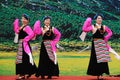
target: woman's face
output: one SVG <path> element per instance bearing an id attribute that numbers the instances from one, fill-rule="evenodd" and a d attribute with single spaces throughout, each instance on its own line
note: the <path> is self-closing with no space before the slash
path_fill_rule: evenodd
<path id="1" fill-rule="evenodd" d="M 25 18 L 23 16 L 21 20 L 23 25 L 24 25 L 28 24 L 28 20 Z"/>
<path id="2" fill-rule="evenodd" d="M 102 22 L 102 17 L 100 16 L 98 16 L 96 20 L 97 25 L 98 24 L 101 24 Z"/>
<path id="3" fill-rule="evenodd" d="M 45 27 L 46 26 L 50 26 L 50 19 L 45 19 L 44 22 Z"/>

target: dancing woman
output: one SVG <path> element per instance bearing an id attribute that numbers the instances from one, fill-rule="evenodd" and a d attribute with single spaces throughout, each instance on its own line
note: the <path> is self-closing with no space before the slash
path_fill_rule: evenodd
<path id="1" fill-rule="evenodd" d="M 111 61 L 108 51 L 109 51 L 110 46 L 108 46 L 107 42 L 110 37 L 112 36 L 112 32 L 107 26 L 102 24 L 103 16 L 102 14 L 96 14 L 94 17 L 94 18 L 96 22 L 94 25 L 91 25 L 92 19 L 90 17 L 85 20 L 87 21 L 85 21 L 83 26 L 82 29 L 83 32 L 88 32 L 92 31 L 92 42 L 91 55 L 89 64 L 87 72 L 88 75 L 91 75 L 98 76 L 98 79 L 100 79 L 104 72 L 105 73 L 109 75 L 110 74 L 109 71 L 108 62 Z"/>
<path id="2" fill-rule="evenodd" d="M 41 76 L 42 80 L 43 78 L 44 80 L 45 76 L 49 76 L 46 78 L 51 79 L 53 75 L 54 76 L 59 76 L 59 69 L 57 61 L 56 50 L 56 45 L 57 43 L 60 39 L 61 34 L 60 33 L 56 28 L 51 26 L 50 23 L 51 18 L 49 16 L 45 16 L 44 19 L 44 24 L 43 29 L 41 26 L 40 28 L 40 23 L 39 19 L 38 22 L 37 20 L 34 26 L 34 30 L 33 30 L 36 36 L 37 35 L 42 35 L 42 39 L 40 53 L 40 57 L 39 61 L 38 70 L 36 74 L 37 77 Z"/>
<path id="3" fill-rule="evenodd" d="M 18 78 L 16 79 L 22 79 L 29 78 L 31 75 L 36 73 L 36 69 L 37 69 L 33 61 L 31 49 L 29 42 L 34 36 L 34 34 L 32 30 L 28 24 L 29 22 L 29 16 L 27 14 L 23 14 L 22 17 L 21 22 L 22 20 L 22 25 L 23 26 L 19 27 L 19 19 L 16 19 L 13 24 L 14 26 L 14 30 L 15 34 L 16 34 L 20 35 L 18 37 L 18 51 L 16 57 L 16 75 L 18 75 Z"/>

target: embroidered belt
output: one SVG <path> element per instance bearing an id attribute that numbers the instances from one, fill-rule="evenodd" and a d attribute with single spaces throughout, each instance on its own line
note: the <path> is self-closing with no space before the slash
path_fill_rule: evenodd
<path id="1" fill-rule="evenodd" d="M 43 40 L 43 42 L 52 41 L 50 40 Z"/>
<path id="2" fill-rule="evenodd" d="M 93 38 L 94 41 L 101 40 L 103 40 L 103 38 Z"/>

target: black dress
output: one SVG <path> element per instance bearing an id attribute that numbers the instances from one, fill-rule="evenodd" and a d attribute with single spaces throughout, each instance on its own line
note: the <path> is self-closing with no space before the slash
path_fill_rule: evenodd
<path id="1" fill-rule="evenodd" d="M 59 71 L 58 64 L 53 64 L 55 63 L 51 60 L 50 59 L 46 50 L 44 43 L 45 40 L 53 40 L 54 39 L 54 35 L 52 31 L 51 33 L 48 37 L 48 33 L 50 32 L 50 28 L 43 36 L 42 38 L 43 40 L 41 44 L 40 55 L 39 63 L 38 68 L 36 75 L 38 76 L 42 75 L 40 76 L 59 76 Z"/>
<path id="2" fill-rule="evenodd" d="M 96 53 L 95 50 L 94 41 L 92 41 L 91 55 L 89 64 L 87 72 L 88 75 L 100 76 L 101 75 L 104 73 L 108 74 L 109 76 L 109 73 L 108 62 L 97 63 Z M 103 39 L 104 38 L 104 34 L 106 33 L 101 33 L 100 31 L 104 29 L 103 28 L 102 26 L 100 30 L 98 28 L 97 30 L 93 35 L 93 40 L 95 38 L 99 38 Z"/>
<path id="3" fill-rule="evenodd" d="M 19 39 L 18 50 L 16 58 L 16 75 L 19 75 L 17 74 L 22 75 L 30 75 L 35 74 L 37 69 L 35 64 L 33 65 L 30 63 L 28 54 L 26 53 L 23 47 L 23 42 L 20 40 L 23 39 L 28 35 L 25 31 L 24 32 L 22 28 L 19 33 Z M 28 44 L 31 50 L 31 48 L 29 42 Z M 20 45 L 21 45 L 21 46 L 20 47 Z"/>

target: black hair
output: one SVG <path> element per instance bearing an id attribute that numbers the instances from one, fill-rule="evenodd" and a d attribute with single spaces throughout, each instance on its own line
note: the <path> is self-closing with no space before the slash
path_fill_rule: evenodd
<path id="1" fill-rule="evenodd" d="M 51 21 L 51 17 L 50 16 L 46 16 L 42 19 L 45 21 L 46 19 L 50 19 Z"/>
<path id="2" fill-rule="evenodd" d="M 27 20 L 28 20 L 29 22 L 30 18 L 28 15 L 24 13 L 23 15 L 22 13 L 22 17 L 23 17 Z"/>
<path id="3" fill-rule="evenodd" d="M 94 20 L 96 20 L 98 16 L 101 16 L 103 20 L 104 18 L 103 14 L 98 13 L 94 16 Z"/>

